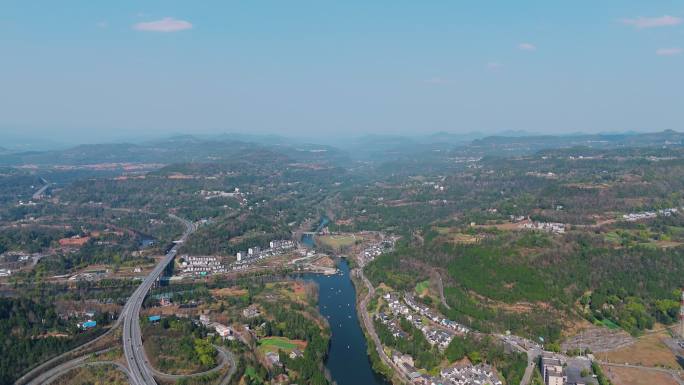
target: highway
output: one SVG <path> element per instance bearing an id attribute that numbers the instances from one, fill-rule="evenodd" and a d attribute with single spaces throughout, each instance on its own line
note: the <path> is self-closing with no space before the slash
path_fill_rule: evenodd
<path id="1" fill-rule="evenodd" d="M 21 377 L 16 382 L 17 385 L 27 384 L 32 385 L 37 384 L 41 384 L 42 373 L 55 370 L 63 372 L 67 364 L 57 364 L 57 363 L 75 352 L 80 351 L 91 345 L 95 345 L 99 341 L 105 338 L 115 330 L 123 321 L 124 325 L 124 330 L 130 333 L 124 333 L 123 343 L 125 349 L 129 348 L 131 353 L 126 350 L 126 357 L 129 367 L 131 364 L 130 358 L 138 360 L 133 362 L 143 363 L 145 369 L 147 365 L 144 360 L 139 358 L 139 351 L 138 355 L 134 355 L 132 348 L 127 342 L 126 336 L 134 337 L 134 329 L 137 329 L 137 340 L 141 349 L 142 342 L 138 320 L 140 308 L 147 293 L 161 273 L 166 267 L 171 260 L 175 257 L 179 244 L 176 244 L 165 256 L 161 261 L 131 296 L 125 305 L 121 313 L 114 324 L 110 327 L 108 331 L 96 338 L 72 350 L 63 353 L 47 361 L 33 369 Z M 172 214 L 169 216 L 181 222 L 187 227 L 180 240 L 184 242 L 190 234 L 196 230 L 195 225 L 188 221 Z M 146 382 L 138 382 L 142 385 Z M 154 384 L 156 382 L 148 382 L 147 383 Z M 133 319 L 133 309 L 135 314 Z M 128 341 L 132 343 L 132 338 Z"/>
<path id="2" fill-rule="evenodd" d="M 128 375 L 130 383 L 135 385 L 156 384 L 154 375 L 166 380 L 176 381 L 180 378 L 201 376 L 219 370 L 227 365 L 231 368 L 220 384 L 224 385 L 228 383 L 235 372 L 236 367 L 235 360 L 231 352 L 222 347 L 217 347 L 222 363 L 209 371 L 188 376 L 179 376 L 164 374 L 152 368 L 147 359 L 142 344 L 142 338 L 139 320 L 140 310 L 145 297 L 160 276 L 162 272 L 175 257 L 179 246 L 186 241 L 189 235 L 196 230 L 196 226 L 191 222 L 171 214 L 171 217 L 182 222 L 187 227 L 179 241 L 174 245 L 129 298 L 115 324 L 103 335 L 73 350 L 56 357 L 31 371 L 20 379 L 16 384 L 23 384 L 27 379 L 32 378 L 28 385 L 47 384 L 67 372 L 79 366 L 90 365 L 113 364 Z M 86 361 L 90 356 L 84 355 L 50 368 L 54 362 L 103 338 L 118 327 L 123 322 L 122 340 L 127 368 L 115 362 L 96 362 L 90 363 Z M 106 349 L 95 354 L 102 353 L 110 349 Z"/>
<path id="3" fill-rule="evenodd" d="M 42 385 L 50 384 L 66 373 L 76 368 L 84 366 L 107 365 L 111 365 L 126 374 L 126 376 L 130 378 L 129 372 L 126 367 L 119 363 L 114 361 L 101 361 L 91 362 L 87 361 L 93 356 L 89 355 L 85 355 L 66 362 L 56 367 L 42 373 L 31 382 L 31 384 Z M 93 354 L 99 355 L 109 351 L 112 349 L 105 349 Z"/>
<path id="4" fill-rule="evenodd" d="M 178 248 L 196 228 L 194 224 L 186 220 L 173 215 L 169 215 L 173 218 L 183 222 L 186 227 L 186 229 L 179 241 L 168 252 L 160 262 L 130 297 L 123 310 L 121 315 L 123 319 L 123 330 L 122 341 L 124 349 L 124 356 L 129 369 L 131 384 L 136 385 L 152 385 L 156 384 L 149 363 L 146 359 L 142 344 L 142 338 L 139 320 L 140 310 L 145 297 L 163 271 L 176 255 Z"/>
<path id="5" fill-rule="evenodd" d="M 149 367 L 155 377 L 163 381 L 175 382 L 182 379 L 201 377 L 221 370 L 227 367 L 230 369 L 224 377 L 223 383 L 229 382 L 236 369 L 235 359 L 232 353 L 226 348 L 222 346 L 213 345 L 217 350 L 219 361 L 218 365 L 213 368 L 203 372 L 191 374 L 182 374 L 177 375 L 164 373 L 151 366 Z"/>
<path id="6" fill-rule="evenodd" d="M 74 352 L 82 350 L 90 346 L 95 344 L 109 335 L 116 327 L 119 323 L 119 319 L 108 331 L 96 338 L 72 350 L 63 353 L 41 364 L 19 378 L 15 383 L 15 385 L 21 385 L 25 384 L 34 385 L 40 385 L 44 383 L 42 377 L 44 373 L 55 371 L 61 373 L 66 370 L 68 362 L 67 363 L 57 364 L 62 360 L 73 354 Z"/>
<path id="7" fill-rule="evenodd" d="M 41 188 L 32 195 L 32 199 L 34 200 L 38 200 L 42 199 L 46 191 L 50 186 L 51 184 L 47 181 L 45 179 L 41 178 L 41 180 L 44 184 Z"/>

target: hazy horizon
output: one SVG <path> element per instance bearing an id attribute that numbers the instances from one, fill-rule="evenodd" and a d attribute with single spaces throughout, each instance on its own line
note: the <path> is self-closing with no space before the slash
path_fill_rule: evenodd
<path id="1" fill-rule="evenodd" d="M 234 132 L 331 139 L 370 134 L 420 135 L 438 132 L 494 134 L 513 130 L 547 134 L 682 130 L 684 117 L 680 112 L 683 86 L 684 6 L 673 1 L 581 1 L 562 5 L 527 2 L 480 4 L 390 2 L 327 4 L 313 2 L 242 4 L 209 1 L 198 5 L 175 1 L 126 1 L 109 4 L 74 1 L 65 3 L 8 1 L 0 18 L 0 48 L 3 52 L 0 95 L 0 129 L 6 140 L 21 138 L 68 144 L 106 142 L 165 137 L 177 134 L 206 135 Z"/>
<path id="2" fill-rule="evenodd" d="M 432 137 L 439 138 L 443 135 L 448 135 L 454 138 L 462 137 L 464 143 L 477 139 L 495 136 L 510 137 L 531 137 L 548 135 L 562 137 L 568 137 L 584 135 L 631 135 L 661 132 L 666 130 L 618 131 L 586 132 L 580 131 L 557 133 L 548 133 L 519 130 L 486 131 L 456 132 L 437 131 L 433 132 L 400 134 L 392 133 L 377 133 L 346 135 L 347 136 L 333 134 L 305 136 L 274 133 L 226 132 L 198 133 L 178 132 L 143 135 L 130 134 L 109 137 L 95 134 L 90 140 L 86 138 L 62 138 L 54 139 L 50 136 L 38 137 L 10 134 L 3 136 L 3 142 L 0 148 L 15 151 L 35 151 L 58 150 L 84 145 L 111 144 L 142 144 L 160 141 L 164 141 L 182 137 L 193 137 L 199 140 L 225 139 L 233 135 L 236 141 L 260 143 L 272 142 L 277 143 L 279 138 L 288 143 L 315 144 L 337 147 L 344 147 L 352 145 L 357 141 L 375 136 L 382 138 L 402 138 L 421 142 L 430 143 Z M 678 132 L 682 130 L 669 130 Z"/>

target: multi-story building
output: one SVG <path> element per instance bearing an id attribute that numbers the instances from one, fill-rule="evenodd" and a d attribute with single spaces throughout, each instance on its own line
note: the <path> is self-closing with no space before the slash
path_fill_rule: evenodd
<path id="1" fill-rule="evenodd" d="M 217 322 L 214 326 L 215 330 L 218 335 L 224 339 L 234 339 L 233 334 L 233 329 L 228 326 L 218 323 Z"/>
<path id="2" fill-rule="evenodd" d="M 548 353 L 544 353 L 542 356 L 541 361 L 542 376 L 544 379 L 546 385 L 565 385 L 564 369 L 561 360 Z"/>

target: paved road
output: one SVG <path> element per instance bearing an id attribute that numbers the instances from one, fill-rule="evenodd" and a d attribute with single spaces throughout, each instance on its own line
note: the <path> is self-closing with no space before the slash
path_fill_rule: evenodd
<path id="1" fill-rule="evenodd" d="M 122 321 L 122 317 L 120 316 L 115 323 L 111 326 L 109 330 L 98 337 L 78 347 L 51 359 L 36 367 L 18 379 L 15 384 L 20 385 L 26 384 L 33 385 L 39 385 L 43 383 L 37 379 L 43 378 L 42 373 L 54 370 L 66 365 L 66 362 L 60 365 L 52 368 L 56 363 L 75 353 L 81 351 L 105 338 L 115 330 Z"/>
<path id="2" fill-rule="evenodd" d="M 234 360 L 232 353 L 231 354 L 229 350 L 225 352 L 229 353 L 229 357 L 232 359 L 231 364 L 229 371 L 225 376 L 221 382 L 220 381 L 219 385 L 229 385 L 236 371 L 237 367 Z"/>
<path id="3" fill-rule="evenodd" d="M 110 365 L 115 367 L 126 375 L 130 380 L 130 374 L 127 368 L 122 364 L 118 362 L 112 361 L 98 361 L 96 362 L 82 362 L 74 365 L 68 370 L 74 369 L 78 367 L 85 366 L 93 366 Z M 41 384 L 46 385 L 50 384 L 56 380 L 65 373 L 59 373 L 53 377 L 46 379 L 47 380 Z"/>
<path id="4" fill-rule="evenodd" d="M 131 296 L 125 306 L 122 312 L 123 320 L 123 337 L 124 357 L 129 368 L 131 383 L 133 385 L 155 385 L 156 383 L 152 371 L 144 353 L 139 319 L 140 311 L 144 299 L 147 294 L 168 264 L 173 260 L 176 255 L 180 243 L 176 243 L 169 251 Z M 180 239 L 183 243 L 190 234 L 196 230 L 195 224 L 173 215 L 170 215 L 175 219 L 182 221 L 187 228 Z"/>
<path id="5" fill-rule="evenodd" d="M 206 372 L 187 376 L 179 376 L 164 374 L 152 368 L 145 355 L 143 347 L 139 319 L 140 310 L 145 297 L 162 272 L 175 257 L 180 243 L 176 243 L 169 251 L 131 296 L 130 296 L 119 317 L 109 330 L 97 338 L 70 351 L 64 353 L 42 364 L 20 378 L 15 384 L 37 385 L 49 383 L 64 373 L 81 365 L 102 364 L 108 362 L 89 363 L 85 362 L 89 356 L 82 356 L 51 368 L 56 362 L 89 346 L 94 344 L 110 334 L 114 330 L 123 322 L 123 333 L 122 337 L 125 357 L 128 369 L 118 363 L 110 363 L 124 369 L 132 385 L 156 384 L 153 374 L 161 378 L 174 380 L 184 377 L 200 376 L 221 369 L 226 364 L 230 364 L 230 370 L 221 383 L 226 385 L 230 380 L 236 369 L 235 361 L 231 352 L 221 347 L 217 347 L 222 358 L 222 364 Z M 196 226 L 191 222 L 171 214 L 171 217 L 184 223 L 187 228 L 180 239 L 181 243 L 186 241 L 189 235 L 196 230 Z"/>
<path id="6" fill-rule="evenodd" d="M 530 383 L 533 374 L 535 369 L 536 365 L 534 361 L 530 362 L 529 357 L 528 355 L 528 364 L 525 371 L 522 379 L 521 380 L 520 385 L 526 385 Z"/>
<path id="7" fill-rule="evenodd" d="M 49 384 L 67 372 L 78 367 L 95 363 L 90 363 L 86 362 L 92 355 L 85 355 L 66 362 L 60 365 L 45 371 L 28 383 L 31 385 L 38 385 Z M 101 364 L 108 363 L 116 366 L 124 369 L 122 370 L 128 375 L 128 370 L 120 364 L 107 361 L 100 361 Z M 112 349 L 105 349 L 94 353 L 97 355 L 104 353 Z"/>
<path id="8" fill-rule="evenodd" d="M 43 178 L 41 178 L 41 180 L 44 184 L 41 188 L 32 195 L 32 199 L 35 200 L 39 200 L 43 198 L 45 192 L 51 185 L 48 181 Z"/>
<path id="9" fill-rule="evenodd" d="M 406 375 L 402 369 L 396 366 L 392 360 L 388 357 L 384 351 L 383 346 L 376 333 L 375 328 L 367 310 L 368 303 L 375 293 L 374 288 L 370 281 L 365 276 L 363 273 L 363 265 L 353 271 L 364 283 L 368 289 L 368 293 L 366 295 L 360 302 L 357 308 L 361 315 L 366 330 L 373 341 L 377 352 L 384 364 L 393 369 L 394 372 L 401 378 L 402 382 L 410 383 L 410 379 Z"/>
<path id="10" fill-rule="evenodd" d="M 441 303 L 448 309 L 452 309 L 451 308 L 448 304 L 445 298 L 444 292 L 443 283 L 440 273 L 436 270 L 432 270 L 431 273 L 432 277 L 434 278 L 437 285 Z"/>
<path id="11" fill-rule="evenodd" d="M 43 378 L 42 373 L 61 368 L 65 363 L 53 368 L 51 367 L 66 357 L 82 350 L 98 342 L 113 332 L 123 322 L 126 328 L 126 320 L 128 320 L 128 330 L 132 330 L 131 325 L 132 325 L 131 318 L 132 314 L 131 309 L 137 307 L 135 322 L 139 333 L 139 325 L 138 321 L 140 307 L 145 296 L 156 279 L 166 266 L 175 256 L 177 249 L 177 244 L 169 252 L 155 269 L 145 280 L 129 299 L 115 323 L 111 326 L 109 330 L 100 336 L 86 343 L 47 361 L 33 369 L 18 379 L 15 383 L 17 385 L 25 385 L 23 384 L 37 385 L 43 383 L 39 381 L 35 382 L 37 378 Z M 173 218 L 182 222 L 186 225 L 186 230 L 181 239 L 184 241 L 195 229 L 194 225 L 188 221 L 174 215 L 169 215 Z M 124 347 L 126 347 L 126 340 L 124 337 Z M 138 305 L 132 306 L 135 301 Z M 144 286 L 144 293 L 142 290 Z"/>
<path id="12" fill-rule="evenodd" d="M 499 334 L 494 335 L 506 344 L 519 352 L 527 354 L 527 366 L 522 379 L 521 380 L 520 385 L 526 385 L 530 382 L 536 366 L 536 360 L 542 353 L 542 349 L 537 345 L 532 344 L 521 338 L 511 335 L 506 335 Z"/>
<path id="13" fill-rule="evenodd" d="M 203 376 L 220 370 L 229 365 L 233 373 L 236 367 L 233 355 L 229 350 L 221 346 L 214 345 L 218 352 L 219 360 L 218 365 L 213 368 L 203 372 L 191 374 L 179 375 L 163 373 L 150 365 L 150 370 L 154 375 L 157 378 L 164 380 L 175 381 L 184 378 L 190 378 Z"/>
<path id="14" fill-rule="evenodd" d="M 534 347 L 529 348 L 525 351 L 527 355 L 528 359 L 528 366 L 527 366 L 523 377 L 521 381 L 520 385 L 528 385 L 530 382 L 535 369 L 536 369 L 536 359 L 541 356 L 543 351 L 540 348 Z"/>

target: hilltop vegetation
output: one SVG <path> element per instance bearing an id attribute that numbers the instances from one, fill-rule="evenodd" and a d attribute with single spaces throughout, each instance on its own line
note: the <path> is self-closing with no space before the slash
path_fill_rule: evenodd
<path id="1" fill-rule="evenodd" d="M 154 367 L 164 373 L 171 374 L 188 374 L 206 371 L 216 366 L 216 350 L 206 338 L 206 331 L 189 320 L 173 318 L 165 318 L 158 324 L 146 324 L 143 328 L 143 333 L 145 337 L 145 346 L 147 357 L 149 357 Z"/>
<path id="2" fill-rule="evenodd" d="M 440 309 L 451 318 L 482 330 L 512 331 L 534 338 L 541 336 L 555 341 L 581 317 L 596 324 L 613 323 L 636 335 L 658 323 L 674 323 L 684 264 L 682 243 L 683 215 L 659 215 L 645 222 L 624 222 L 623 213 L 682 207 L 684 170 L 681 151 L 675 149 L 658 152 L 651 149 L 597 150 L 551 150 L 532 156 L 513 159 L 483 159 L 478 169 L 461 171 L 428 184 L 406 182 L 402 190 L 403 205 L 395 209 L 382 200 L 367 209 L 365 217 L 373 217 L 404 235 L 405 241 L 394 253 L 378 257 L 366 270 L 375 285 L 383 282 L 395 288 L 410 290 L 420 281 L 430 277 L 431 272 L 438 271 L 445 280 L 444 295 L 449 306 Z M 565 225 L 565 233 L 557 234 L 524 229 L 512 217 L 529 222 L 559 222 Z M 407 207 L 417 212 L 412 216 L 406 215 Z M 364 227 L 364 219 L 353 222 Z M 577 158 L 585 152 L 587 158 Z"/>
<path id="3" fill-rule="evenodd" d="M 57 354 L 68 350 L 83 343 L 97 333 L 97 331 L 75 333 L 76 325 L 68 325 L 64 320 L 60 319 L 49 303 L 42 303 L 24 298 L 20 299 L 0 298 L 0 345 L 2 352 L 0 356 L 0 383 L 5 384 L 12 383 L 25 370 Z"/>
<path id="4" fill-rule="evenodd" d="M 595 323 L 608 318 L 634 335 L 652 327 L 655 321 L 669 324 L 676 321 L 679 276 L 684 272 L 684 251 L 680 248 L 657 250 L 641 247 L 616 250 L 605 246 L 601 238 L 585 235 L 569 234 L 561 239 L 555 240 L 552 247 L 531 249 L 522 247 L 528 234 L 503 233 L 473 245 L 453 245 L 438 243 L 428 243 L 421 247 L 405 247 L 376 259 L 367 269 L 368 276 L 375 283 L 385 282 L 393 287 L 409 290 L 420 280 L 428 278 L 430 267 L 445 272 L 445 297 L 451 309 L 442 309 L 446 315 L 453 319 L 483 330 L 511 331 L 532 337 L 543 336 L 554 341 L 560 338 L 564 320 L 570 322 L 573 316 L 582 316 Z M 516 309 L 511 305 L 524 303 L 524 307 Z M 415 275 L 416 266 L 424 272 Z"/>

